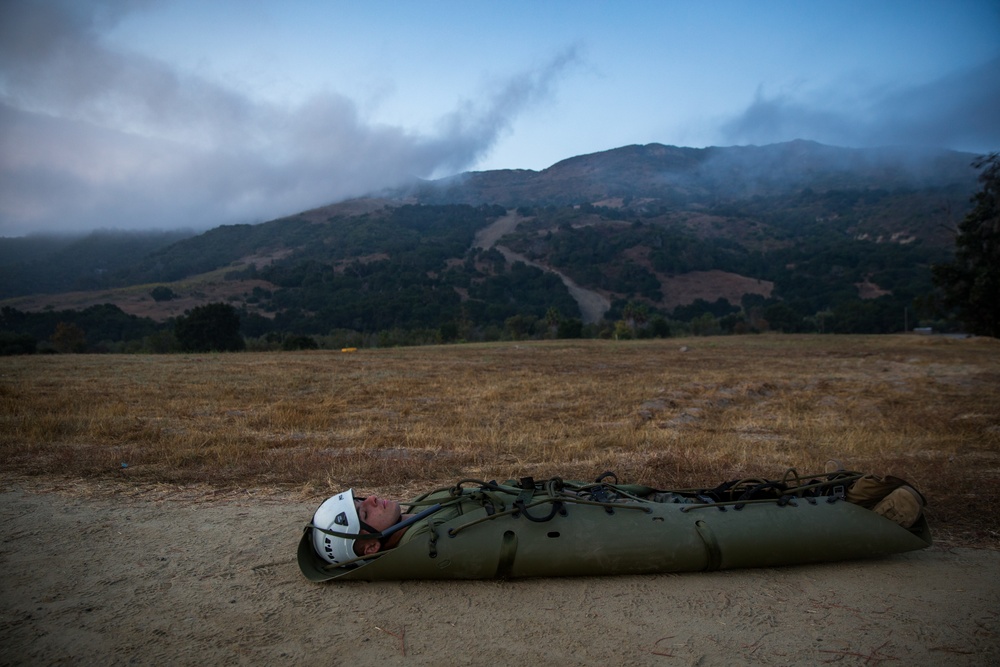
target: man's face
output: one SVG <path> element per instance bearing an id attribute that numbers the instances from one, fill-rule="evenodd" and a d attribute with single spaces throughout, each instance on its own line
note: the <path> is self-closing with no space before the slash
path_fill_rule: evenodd
<path id="1" fill-rule="evenodd" d="M 382 499 L 375 496 L 369 496 L 363 500 L 355 499 L 357 509 L 359 517 L 362 521 L 378 531 L 382 531 L 399 522 L 401 515 L 400 505 L 397 501 Z"/>

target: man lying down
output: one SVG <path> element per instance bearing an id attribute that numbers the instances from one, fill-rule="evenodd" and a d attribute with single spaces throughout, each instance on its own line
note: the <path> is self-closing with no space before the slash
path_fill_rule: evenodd
<path id="1" fill-rule="evenodd" d="M 930 546 L 931 538 L 923 515 L 924 497 L 903 479 L 842 471 L 804 477 L 789 469 L 781 480 L 742 479 L 709 488 L 666 490 L 618 482 L 610 472 L 589 483 L 551 479 L 537 482 L 530 478 L 502 483 L 465 479 L 454 486 L 431 491 L 405 503 L 374 496 L 356 498 L 352 489 L 336 494 L 321 504 L 299 541 L 298 562 L 303 574 L 312 581 L 449 578 L 468 579 L 695 571 L 814 562 L 894 554 Z"/>

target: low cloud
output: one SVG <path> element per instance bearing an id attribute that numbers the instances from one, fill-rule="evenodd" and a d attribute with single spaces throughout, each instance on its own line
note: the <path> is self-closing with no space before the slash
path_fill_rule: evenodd
<path id="1" fill-rule="evenodd" d="M 796 139 L 809 139 L 832 145 L 855 147 L 896 146 L 935 147 L 980 153 L 1000 150 L 1000 57 L 983 64 L 953 73 L 936 81 L 902 88 L 869 90 L 846 100 L 844 89 L 767 95 L 761 88 L 751 104 L 740 114 L 723 125 L 722 135 L 726 143 L 743 144 L 765 144 Z"/>
<path id="2" fill-rule="evenodd" d="M 319 94 L 293 108 L 267 103 L 137 54 L 115 51 L 103 39 L 103 33 L 129 12 L 140 11 L 150 3 L 138 0 L 81 3 L 69 0 L 0 4 L 0 236 L 46 230 L 71 231 L 97 227 L 138 228 L 207 227 L 225 223 L 265 220 L 393 185 L 414 177 L 430 177 L 469 168 L 486 155 L 522 112 L 548 99 L 558 81 L 579 59 L 571 48 L 535 70 L 519 73 L 500 83 L 477 104 L 469 102 L 442 118 L 433 133 L 416 133 L 399 127 L 367 123 L 353 100 L 335 93 Z"/>

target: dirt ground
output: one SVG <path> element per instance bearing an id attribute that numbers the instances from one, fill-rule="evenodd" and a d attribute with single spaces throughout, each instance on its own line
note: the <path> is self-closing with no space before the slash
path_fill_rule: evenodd
<path id="1" fill-rule="evenodd" d="M 301 576 L 294 559 L 301 528 L 322 499 L 243 491 L 222 496 L 196 490 L 172 489 L 129 496 L 40 487 L 32 482 L 4 482 L 0 488 L 0 571 L 0 665 L 246 665 L 269 664 L 334 665 L 452 665 L 533 663 L 555 665 L 884 665 L 983 665 L 1000 663 L 1000 551 L 938 547 L 919 552 L 870 561 L 796 567 L 673 575 L 460 582 L 423 582 L 312 584 Z"/>

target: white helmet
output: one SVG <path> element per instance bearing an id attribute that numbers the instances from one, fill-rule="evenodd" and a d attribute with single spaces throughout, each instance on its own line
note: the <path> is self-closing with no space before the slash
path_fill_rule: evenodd
<path id="1" fill-rule="evenodd" d="M 322 503 L 315 513 L 312 523 L 314 527 L 355 535 L 360 534 L 361 524 L 351 489 L 331 497 Z M 357 558 L 353 548 L 355 540 L 327 534 L 313 528 L 312 533 L 315 551 L 326 561 L 336 565 Z"/>

